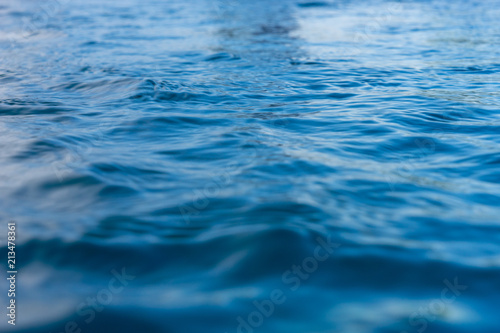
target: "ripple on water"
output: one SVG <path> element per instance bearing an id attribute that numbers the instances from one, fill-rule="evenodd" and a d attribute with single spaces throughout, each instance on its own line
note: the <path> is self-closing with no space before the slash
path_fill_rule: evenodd
<path id="1" fill-rule="evenodd" d="M 33 2 L 0 5 L 2 59 L 0 66 L 0 220 L 18 220 L 19 286 L 19 332 L 61 332 L 68 321 L 75 321 L 83 332 L 238 332 L 238 326 L 271 298 L 272 291 L 281 290 L 286 298 L 259 327 L 241 328 L 241 332 L 414 332 L 426 325 L 426 332 L 498 332 L 497 295 L 500 290 L 500 205 L 499 36 L 496 30 L 500 9 L 496 0 L 362 1 L 145 1 L 65 2 L 53 8 Z M 89 324 L 77 310 L 81 303 L 107 289 L 114 268 L 135 276 Z M 450 280 L 468 286 L 438 313 L 420 314 L 435 307 Z M 339 244 L 330 254 L 317 238 Z M 328 256 L 323 260 L 312 261 L 317 251 Z M 47 23 L 35 19 L 49 14 Z"/>

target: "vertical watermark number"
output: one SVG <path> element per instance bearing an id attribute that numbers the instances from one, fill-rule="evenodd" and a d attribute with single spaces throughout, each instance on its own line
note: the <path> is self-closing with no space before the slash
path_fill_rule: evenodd
<path id="1" fill-rule="evenodd" d="M 16 306 L 15 301 L 16 293 L 16 276 L 17 272 L 16 267 L 16 254 L 15 249 L 16 229 L 16 225 L 15 221 L 8 222 L 8 232 L 7 239 L 8 243 L 7 272 L 7 277 L 9 288 L 7 293 L 9 300 L 7 308 L 8 323 L 15 326 L 16 318 Z"/>

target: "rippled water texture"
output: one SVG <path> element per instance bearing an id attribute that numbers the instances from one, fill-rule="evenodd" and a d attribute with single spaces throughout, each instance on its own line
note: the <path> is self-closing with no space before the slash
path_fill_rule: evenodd
<path id="1" fill-rule="evenodd" d="M 91 332 L 291 332 L 326 333 L 335 332 L 422 333 L 499 332 L 500 252 L 500 2 L 496 0 L 348 1 L 237 0 L 133 1 L 3 1 L 0 7 L 1 46 L 0 83 L 0 221 L 17 220 L 18 314 L 16 332 Z M 3 314 L 0 330 L 13 331 Z M 131 278 L 120 282 L 115 276 L 124 272 Z M 2 299 L 7 286 L 2 277 Z M 2 239 L 2 253 L 8 252 Z"/>

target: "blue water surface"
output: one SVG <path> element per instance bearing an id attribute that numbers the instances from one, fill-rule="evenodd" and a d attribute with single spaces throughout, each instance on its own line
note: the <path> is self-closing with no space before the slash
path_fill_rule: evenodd
<path id="1" fill-rule="evenodd" d="M 190 332 L 423 333 L 499 332 L 500 254 L 500 2 L 496 0 L 333 1 L 271 0 L 70 1 L 58 0 L 2 1 L 0 7 L 0 221 L 17 222 L 17 325 L 8 325 L 5 313 L 0 323 L 1 332 Z M 7 300 L 7 284 L 2 277 L 2 300 Z M 8 250 L 2 237 L 2 254 Z"/>

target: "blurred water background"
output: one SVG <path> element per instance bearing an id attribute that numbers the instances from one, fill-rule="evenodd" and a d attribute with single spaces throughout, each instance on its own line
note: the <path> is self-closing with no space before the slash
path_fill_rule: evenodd
<path id="1" fill-rule="evenodd" d="M 500 281 L 500 2 L 496 0 L 348 1 L 265 0 L 77 1 L 59 0 L 14 2 L 2 0 L 0 8 L 0 221 L 17 221 L 18 313 L 16 329 L 1 319 L 0 330 L 10 332 L 275 332 L 370 332 L 387 333 L 500 332 L 498 314 Z M 2 300 L 8 284 L 2 279 Z M 2 238 L 2 253 L 8 252 Z"/>

